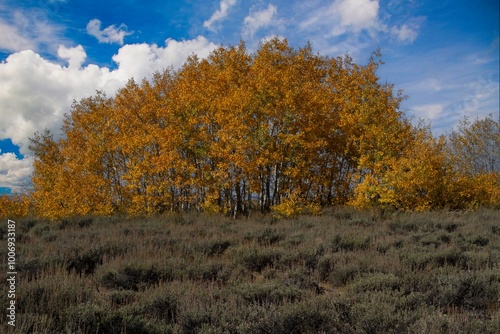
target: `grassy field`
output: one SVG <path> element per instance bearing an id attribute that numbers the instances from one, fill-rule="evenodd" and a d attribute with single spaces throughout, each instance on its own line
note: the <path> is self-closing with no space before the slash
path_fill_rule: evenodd
<path id="1" fill-rule="evenodd" d="M 16 332 L 6 326 L 7 293 L 4 289 L 0 297 L 3 311 L 0 322 L 2 333 L 328 333 L 500 333 L 500 211 L 408 213 L 398 213 L 383 217 L 346 208 L 330 209 L 321 216 L 305 216 L 287 220 L 278 220 L 268 216 L 254 216 L 249 219 L 233 220 L 227 217 L 196 214 L 167 216 L 154 218 L 80 218 L 57 223 L 32 220 L 18 221 L 17 226 L 17 305 Z M 4 223 L 0 229 L 2 268 L 6 268 L 7 250 L 5 245 L 7 227 Z"/>

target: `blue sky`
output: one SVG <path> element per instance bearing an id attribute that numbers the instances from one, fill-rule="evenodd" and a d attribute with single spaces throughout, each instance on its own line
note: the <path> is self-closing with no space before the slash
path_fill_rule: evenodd
<path id="1" fill-rule="evenodd" d="M 96 90 L 105 90 L 110 97 L 132 77 L 139 80 L 169 66 L 180 67 L 188 55 L 195 53 L 204 58 L 218 45 L 235 45 L 243 39 L 250 50 L 256 50 L 263 39 L 273 36 L 286 37 L 292 46 L 301 47 L 309 41 L 315 51 L 323 55 L 338 56 L 348 53 L 359 63 L 366 63 L 372 51 L 380 47 L 386 64 L 379 70 L 380 80 L 393 83 L 408 96 L 402 107 L 415 122 L 422 118 L 430 122 L 433 132 L 437 135 L 449 132 L 461 117 L 477 118 L 499 113 L 499 0 L 457 1 L 411 0 L 215 0 L 151 1 L 119 0 L 0 0 L 0 193 L 13 189 L 20 190 L 28 184 L 33 164 L 28 147 L 32 133 L 48 128 L 57 136 L 65 113 L 69 112 L 72 101 L 94 94 Z"/>

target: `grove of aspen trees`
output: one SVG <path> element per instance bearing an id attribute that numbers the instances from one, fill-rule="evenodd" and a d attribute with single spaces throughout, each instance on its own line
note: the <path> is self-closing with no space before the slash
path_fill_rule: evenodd
<path id="1" fill-rule="evenodd" d="M 439 208 L 464 209 L 480 206 L 498 206 L 500 202 L 500 126 L 492 117 L 472 122 L 466 119 L 449 135 L 435 138 L 426 124 L 414 125 L 399 105 L 406 97 L 391 84 L 382 82 L 376 73 L 382 64 L 380 52 L 374 52 L 366 65 L 357 65 L 349 55 L 333 58 L 314 53 L 309 44 L 296 50 L 285 39 L 274 38 L 261 44 L 256 52 L 250 52 L 243 44 L 215 49 L 206 60 L 191 56 L 179 70 L 167 69 L 139 82 L 132 79 L 112 97 L 98 91 L 95 95 L 75 102 L 65 118 L 61 138 L 57 139 L 48 131 L 35 133 L 30 147 L 34 156 L 33 190 L 17 199 L 17 213 L 30 211 L 37 216 L 54 219 L 68 216 L 125 214 L 136 215 L 192 211 L 216 212 L 234 216 L 248 215 L 255 211 L 270 212 L 283 216 L 317 212 L 328 205 L 351 205 L 359 208 L 376 207 L 385 210 L 419 211 Z"/>

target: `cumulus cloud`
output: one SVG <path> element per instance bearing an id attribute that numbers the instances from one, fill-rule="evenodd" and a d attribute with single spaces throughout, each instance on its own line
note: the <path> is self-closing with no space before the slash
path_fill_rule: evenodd
<path id="1" fill-rule="evenodd" d="M 80 45 L 74 48 L 66 48 L 65 46 L 61 45 L 60 45 L 58 49 L 58 56 L 59 58 L 64 59 L 68 61 L 69 68 L 80 68 L 80 67 L 85 60 L 86 58 L 86 54 L 82 46 Z"/>
<path id="2" fill-rule="evenodd" d="M 340 16 L 340 24 L 344 27 L 349 27 L 355 30 L 373 27 L 377 25 L 377 20 L 379 8 L 379 4 L 378 1 L 370 0 L 341 0 L 333 3 L 331 10 Z"/>
<path id="3" fill-rule="evenodd" d="M 221 0 L 220 2 L 220 6 L 218 10 L 214 12 L 210 19 L 204 22 L 204 27 L 212 31 L 216 30 L 215 24 L 220 22 L 224 20 L 227 16 L 230 8 L 236 4 L 237 0 Z"/>
<path id="4" fill-rule="evenodd" d="M 101 43 L 107 43 L 111 44 L 115 43 L 121 45 L 123 45 L 125 37 L 132 34 L 134 32 L 129 32 L 126 25 L 122 23 L 117 27 L 114 25 L 109 26 L 101 31 L 101 21 L 97 19 L 94 19 L 89 21 L 86 27 L 86 30 L 88 34 L 94 37 Z"/>
<path id="5" fill-rule="evenodd" d="M 208 54 L 218 46 L 208 40 L 204 37 L 200 36 L 195 39 L 184 41 L 177 41 L 173 39 L 166 39 L 166 47 L 160 47 L 155 44 L 151 45 L 145 43 L 139 44 L 132 44 L 121 47 L 118 53 L 112 58 L 118 65 L 118 69 L 112 72 L 112 76 L 118 80 L 124 82 L 133 76 L 137 80 L 150 76 L 153 72 L 170 67 L 180 68 L 189 55 L 195 54 L 200 58 L 206 58 Z"/>
<path id="6" fill-rule="evenodd" d="M 82 65 L 87 56 L 82 46 L 71 48 L 60 46 L 58 50 L 58 56 L 67 61 L 68 65 L 64 65 L 48 60 L 31 50 L 26 50 L 12 54 L 4 61 L 0 63 L 0 130 L 0 139 L 10 138 L 14 144 L 20 146 L 20 153 L 29 157 L 29 139 L 37 131 L 42 131 L 46 128 L 52 131 L 56 137 L 59 135 L 64 113 L 69 112 L 72 102 L 88 96 L 94 95 L 96 90 L 103 90 L 110 96 L 126 84 L 127 80 L 133 77 L 137 80 L 144 78 L 150 78 L 153 73 L 169 67 L 179 68 L 190 54 L 196 54 L 202 59 L 218 46 L 201 36 L 192 40 L 180 41 L 168 39 L 164 48 L 156 45 L 140 44 L 124 45 L 112 59 L 119 65 L 113 70 L 93 64 Z M 16 172 L 11 168 L 1 179 L 4 184 L 16 184 L 13 180 L 17 177 L 17 185 L 23 181 L 24 172 Z M 14 157 L 9 155 L 2 158 L 0 166 L 8 166 L 3 162 L 9 160 L 9 167 Z"/>
<path id="7" fill-rule="evenodd" d="M 266 9 L 261 10 L 257 11 L 251 11 L 249 15 L 244 19 L 243 32 L 243 38 L 253 38 L 255 34 L 259 29 L 268 27 L 273 26 L 278 26 L 282 24 L 282 21 L 277 18 L 277 7 L 271 4 L 269 4 Z"/>
<path id="8" fill-rule="evenodd" d="M 33 159 L 31 158 L 17 159 L 14 153 L 5 153 L 0 155 L 0 187 L 10 188 L 15 191 L 17 190 L 21 190 L 23 186 L 30 184 L 30 180 L 33 169 Z"/>
<path id="9" fill-rule="evenodd" d="M 64 113 L 69 111 L 72 101 L 94 94 L 96 90 L 103 90 L 111 95 L 133 77 L 138 80 L 171 66 L 177 68 L 181 66 L 188 56 L 195 53 L 201 58 L 205 57 L 217 46 L 203 37 L 184 41 L 166 40 L 166 47 L 144 44 L 123 45 L 113 59 L 118 65 L 114 71 L 92 64 L 82 67 L 86 54 L 82 46 L 71 48 L 60 46 L 57 55 L 68 62 L 68 66 L 63 66 L 43 58 L 33 51 L 27 50 L 12 54 L 0 65 L 0 117 L 2 121 L 0 127 L 0 139 L 11 138 L 14 144 L 19 145 L 23 154 L 27 154 L 28 139 L 35 131 L 47 128 L 58 132 Z"/>

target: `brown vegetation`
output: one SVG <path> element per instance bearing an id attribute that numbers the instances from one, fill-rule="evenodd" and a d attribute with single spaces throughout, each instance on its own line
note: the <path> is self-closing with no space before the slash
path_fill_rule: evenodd
<path id="1" fill-rule="evenodd" d="M 302 216 L 292 219 L 278 219 L 268 215 L 236 220 L 220 215 L 190 214 L 143 218 L 97 217 L 63 220 L 59 223 L 37 220 L 24 220 L 17 223 L 18 280 L 17 291 L 17 333 L 318 333 L 500 333 L 500 215 L 498 211 L 395 213 L 391 215 L 345 208 L 329 209 L 320 216 Z M 1 317 L 0 324 L 6 333 L 6 317 Z M 6 293 L 0 296 L 2 306 L 6 304 Z M 5 226 L 0 228 L 1 239 L 5 239 Z M 2 248 L 0 258 L 7 259 L 6 250 Z"/>

